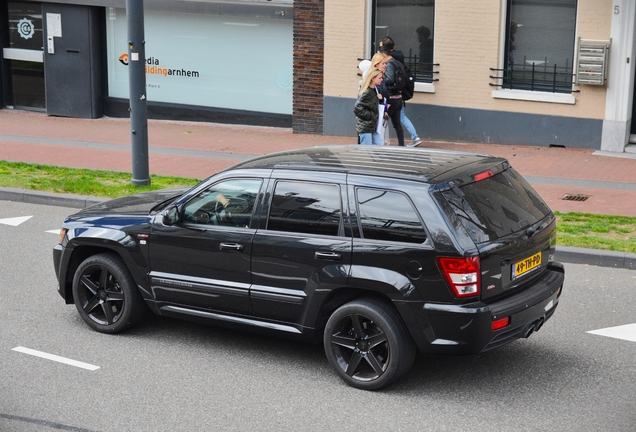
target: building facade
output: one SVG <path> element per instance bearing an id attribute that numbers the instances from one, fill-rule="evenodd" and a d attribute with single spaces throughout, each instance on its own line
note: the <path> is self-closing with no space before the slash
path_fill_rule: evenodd
<path id="1" fill-rule="evenodd" d="M 406 105 L 406 112 L 422 139 L 429 140 L 589 148 L 619 152 L 631 151 L 630 136 L 636 141 L 636 122 L 632 122 L 636 65 L 634 39 L 636 4 L 630 0 L 409 0 L 144 0 L 146 84 L 149 117 L 291 127 L 297 133 L 355 136 L 353 110 L 358 86 L 357 63 L 373 55 L 382 36 L 392 36 L 416 78 L 416 94 Z M 91 118 L 128 115 L 128 60 L 126 0 L 1 1 L 0 26 L 3 50 L 1 99 L 5 108 L 36 109 L 55 115 Z"/>
<path id="2" fill-rule="evenodd" d="M 409 60 L 412 71 L 419 62 L 414 58 L 422 49 L 419 28 L 429 27 L 433 50 L 432 59 L 416 84 L 416 95 L 407 103 L 406 112 L 422 139 L 490 143 L 575 147 L 622 152 L 629 149 L 630 136 L 636 132 L 632 126 L 634 91 L 634 20 L 636 9 L 635 2 L 624 0 L 487 0 L 477 2 L 454 0 L 425 0 L 401 1 L 373 0 L 355 2 L 325 1 L 325 75 L 324 134 L 351 134 L 352 127 L 337 119 L 349 117 L 357 86 L 355 73 L 343 74 L 342 69 L 355 72 L 358 58 L 370 58 L 380 37 L 390 34 Z"/>
<path id="3" fill-rule="evenodd" d="M 126 0 L 61 0 L 57 1 L 3 1 L 0 16 L 2 43 L 2 98 L 4 107 L 38 110 L 54 115 L 93 118 L 103 115 L 128 116 L 129 61 L 145 61 L 148 112 L 150 117 L 202 121 L 213 121 L 291 127 L 293 110 L 294 66 L 305 64 L 302 57 L 294 59 L 294 50 L 302 52 L 305 41 L 299 40 L 295 49 L 294 32 L 303 33 L 303 20 L 294 20 L 295 9 L 292 0 L 251 1 L 237 0 L 225 2 L 199 1 L 144 0 L 145 59 L 129 58 Z M 315 123 L 316 116 L 311 112 L 311 120 Z"/>

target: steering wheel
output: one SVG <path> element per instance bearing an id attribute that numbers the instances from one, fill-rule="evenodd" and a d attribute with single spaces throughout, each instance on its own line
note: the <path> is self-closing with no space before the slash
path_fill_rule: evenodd
<path id="1" fill-rule="evenodd" d="M 217 201 L 215 202 L 214 211 L 214 219 L 215 217 L 217 225 L 222 225 L 227 223 L 230 222 L 229 212 L 226 212 L 224 206 L 221 202 Z"/>
<path id="2" fill-rule="evenodd" d="M 190 216 L 188 218 L 190 222 L 201 224 L 213 224 L 213 215 L 206 211 L 201 209 L 199 209 L 196 211 Z"/>

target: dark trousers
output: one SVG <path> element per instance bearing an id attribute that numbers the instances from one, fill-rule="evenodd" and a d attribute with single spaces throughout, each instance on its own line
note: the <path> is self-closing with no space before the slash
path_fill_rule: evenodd
<path id="1" fill-rule="evenodd" d="M 388 114 L 391 120 L 393 126 L 396 132 L 398 140 L 398 146 L 405 146 L 404 139 L 404 133 L 400 118 L 400 112 L 402 108 L 403 102 L 401 98 L 389 98 L 389 103 Z"/>

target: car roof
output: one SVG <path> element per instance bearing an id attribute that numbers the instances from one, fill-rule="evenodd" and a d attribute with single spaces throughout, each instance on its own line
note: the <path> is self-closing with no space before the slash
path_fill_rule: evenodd
<path id="1" fill-rule="evenodd" d="M 334 146 L 313 147 L 274 153 L 254 158 L 236 165 L 229 169 L 291 169 L 314 170 L 381 175 L 393 177 L 405 177 L 433 183 L 451 180 L 471 173 L 475 173 L 506 162 L 504 159 L 482 154 L 436 149 L 397 147 L 385 146 L 337 145 Z"/>

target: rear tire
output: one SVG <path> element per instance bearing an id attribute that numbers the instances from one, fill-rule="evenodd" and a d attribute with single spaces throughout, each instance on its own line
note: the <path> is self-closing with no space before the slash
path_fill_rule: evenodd
<path id="1" fill-rule="evenodd" d="M 375 390 L 391 384 L 405 374 L 412 366 L 416 352 L 415 345 L 407 331 L 398 313 L 389 305 L 375 299 L 359 299 L 343 305 L 334 312 L 327 322 L 324 334 L 324 347 L 328 360 L 339 376 L 349 385 L 363 390 Z"/>
<path id="2" fill-rule="evenodd" d="M 120 259 L 110 254 L 99 254 L 90 257 L 83 261 L 75 272 L 72 289 L 74 302 L 80 315 L 87 324 L 98 332 L 114 334 L 125 330 L 135 325 L 142 319 L 145 309 L 145 304 L 129 271 Z"/>

